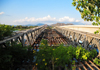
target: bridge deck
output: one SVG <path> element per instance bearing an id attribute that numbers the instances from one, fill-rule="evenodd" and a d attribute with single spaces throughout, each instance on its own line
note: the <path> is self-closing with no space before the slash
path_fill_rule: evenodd
<path id="1" fill-rule="evenodd" d="M 46 39 L 48 42 L 48 46 L 60 46 L 58 45 L 63 43 L 64 45 L 68 45 L 72 44 L 71 40 L 69 40 L 69 39 L 65 37 L 60 33 L 55 30 L 45 30 L 36 40 L 33 45 L 33 47 L 38 47 L 40 43 L 41 39 Z"/>

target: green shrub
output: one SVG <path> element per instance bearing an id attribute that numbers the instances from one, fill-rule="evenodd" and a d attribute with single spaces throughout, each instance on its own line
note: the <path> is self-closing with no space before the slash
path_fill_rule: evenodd
<path id="1" fill-rule="evenodd" d="M 100 66 L 100 59 L 96 58 L 95 58 L 93 62 L 97 65 Z"/>
<path id="2" fill-rule="evenodd" d="M 7 36 L 10 36 L 14 30 L 13 26 L 8 25 L 0 24 L 0 40 Z"/>
<path id="3" fill-rule="evenodd" d="M 57 67 L 64 67 L 67 68 L 65 66 L 67 63 L 68 67 L 71 67 L 71 65 L 73 65 L 74 62 L 74 66 L 72 66 L 72 68 L 73 70 L 75 67 L 75 61 L 73 61 L 73 58 L 84 60 L 91 59 L 92 56 L 92 58 L 96 56 L 97 53 L 96 50 L 93 50 L 89 51 L 85 49 L 81 46 L 74 47 L 70 45 L 71 46 L 65 46 L 62 44 L 61 44 L 57 47 L 55 47 L 51 46 L 51 47 L 47 45 L 47 40 L 42 40 L 40 45 L 39 52 L 37 52 L 36 64 L 39 69 L 41 70 L 45 70 L 45 69 L 49 70 L 50 67 L 53 68 L 52 70 Z"/>
<path id="4" fill-rule="evenodd" d="M 18 65 L 22 65 L 23 61 L 29 61 L 27 60 L 33 61 L 33 57 L 34 55 L 32 51 L 27 51 L 32 48 L 28 46 L 22 47 L 22 45 L 20 44 L 16 44 L 14 45 L 13 43 L 12 45 L 7 47 L 8 48 L 0 47 L 0 58 L 1 56 L 0 61 L 0 70 L 12 70 L 10 69 Z"/>
<path id="5" fill-rule="evenodd" d="M 84 59 L 85 60 L 93 58 L 97 56 L 97 52 L 96 49 L 92 49 L 94 50 L 89 51 L 80 46 L 77 46 L 76 49 L 76 59 Z"/>
<path id="6" fill-rule="evenodd" d="M 90 57 L 92 57 L 88 59 L 95 58 L 97 56 L 97 52 L 96 49 L 94 49 L 90 51 Z"/>
<path id="7" fill-rule="evenodd" d="M 43 39 L 42 39 L 40 43 L 40 47 L 44 47 L 48 46 L 47 40 Z"/>

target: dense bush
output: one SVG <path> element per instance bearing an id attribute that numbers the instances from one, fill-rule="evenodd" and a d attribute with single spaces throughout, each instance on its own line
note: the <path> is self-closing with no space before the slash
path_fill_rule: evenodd
<path id="1" fill-rule="evenodd" d="M 100 59 L 96 58 L 95 58 L 93 62 L 97 65 L 100 66 Z"/>
<path id="2" fill-rule="evenodd" d="M 55 70 L 53 69 L 59 67 L 63 67 L 63 68 L 67 66 L 65 66 L 67 63 L 68 67 L 71 67 L 72 64 L 73 66 L 73 61 L 75 65 L 75 63 L 73 59 L 74 58 L 75 58 L 79 60 L 86 60 L 91 59 L 96 56 L 97 56 L 97 54 L 96 50 L 92 50 L 90 51 L 86 50 L 82 47 L 81 46 L 77 46 L 76 48 L 70 45 L 71 46 L 65 46 L 62 44 L 55 48 L 56 47 L 50 46 L 52 47 L 48 46 L 47 45 L 47 40 L 42 40 L 41 43 L 39 50 L 39 52 L 37 52 L 36 64 L 39 70 L 50 70 L 48 69 L 52 68 L 52 70 Z M 76 66 L 73 67 L 74 69 L 75 67 Z"/>
<path id="3" fill-rule="evenodd" d="M 4 47 L 0 47 L 0 70 L 14 70 L 11 68 L 13 68 L 18 65 L 22 65 L 23 62 L 28 61 L 28 60 L 33 61 L 33 55 L 34 55 L 32 51 L 27 51 L 32 48 L 28 46 L 22 47 L 22 45 L 20 44 L 15 44 L 17 45 L 12 44 L 12 45 L 5 48 Z"/>
<path id="4" fill-rule="evenodd" d="M 0 40 L 7 36 L 10 36 L 14 30 L 13 26 L 8 25 L 0 24 Z"/>

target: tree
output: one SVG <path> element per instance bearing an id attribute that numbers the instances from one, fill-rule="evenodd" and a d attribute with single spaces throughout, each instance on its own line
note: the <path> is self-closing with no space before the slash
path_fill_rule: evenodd
<path id="1" fill-rule="evenodd" d="M 96 21 L 91 24 L 96 25 L 100 25 L 100 0 L 73 0 L 73 1 L 72 5 L 75 6 L 76 6 L 76 10 L 78 10 L 81 14 L 82 20 L 83 18 L 86 22 L 86 20 L 89 21 Z"/>
<path id="2" fill-rule="evenodd" d="M 2 24 L 0 24 L 0 40 L 4 39 L 4 37 L 10 36 L 12 34 L 14 30 L 13 26 Z"/>

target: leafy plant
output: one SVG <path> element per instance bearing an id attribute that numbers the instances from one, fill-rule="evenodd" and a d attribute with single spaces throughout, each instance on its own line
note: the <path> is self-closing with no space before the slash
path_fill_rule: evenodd
<path id="1" fill-rule="evenodd" d="M 10 36 L 14 30 L 13 26 L 0 24 L 0 40 L 7 36 Z"/>
<path id="2" fill-rule="evenodd" d="M 97 65 L 99 65 L 100 67 L 100 59 L 96 58 L 95 58 L 93 62 Z"/>
<path id="3" fill-rule="evenodd" d="M 34 55 L 32 51 L 27 51 L 33 48 L 30 47 L 28 46 L 21 47 L 23 46 L 20 44 L 11 44 L 13 45 L 8 45 L 8 47 L 0 47 L 0 58 L 1 56 L 0 61 L 0 67 L 1 65 L 0 70 L 10 70 L 16 66 L 18 65 L 22 65 L 22 63 L 29 60 L 30 62 L 33 61 L 33 57 Z"/>
<path id="4" fill-rule="evenodd" d="M 26 26 L 18 25 L 13 27 L 15 28 L 13 29 L 18 30 L 23 30 L 33 28 L 38 26 Z"/>
<path id="5" fill-rule="evenodd" d="M 37 51 L 36 62 L 38 65 L 37 64 L 38 69 L 40 69 L 45 70 L 43 69 L 48 68 L 49 65 L 50 67 L 51 62 L 50 62 L 53 54 L 52 51 L 53 53 L 52 47 L 48 47 L 46 48 L 47 47 L 40 49 L 38 53 Z"/>
<path id="6" fill-rule="evenodd" d="M 53 52 L 54 61 L 57 66 L 63 66 L 64 67 L 66 63 L 69 63 L 71 58 L 72 57 L 67 57 L 71 55 L 66 55 L 70 53 L 67 53 L 67 49 L 66 48 L 68 47 L 60 46 L 56 48 L 55 49 Z"/>
<path id="7" fill-rule="evenodd" d="M 94 33 L 94 34 L 98 34 L 100 31 L 96 30 Z"/>
<path id="8" fill-rule="evenodd" d="M 91 24 L 96 25 L 100 25 L 100 0 L 73 0 L 73 1 L 72 5 L 75 6 L 76 6 L 76 10 L 78 10 L 81 14 L 82 19 L 89 21 L 96 21 Z"/>
<path id="9" fill-rule="evenodd" d="M 89 59 L 95 58 L 97 56 L 97 52 L 96 49 L 94 49 L 90 51 L 90 58 Z"/>
<path id="10" fill-rule="evenodd" d="M 40 47 L 48 46 L 47 40 L 43 39 L 42 39 L 40 43 Z"/>
<path id="11" fill-rule="evenodd" d="M 73 60 L 72 63 L 72 70 L 75 70 L 76 68 L 75 64 L 75 60 Z"/>
<path id="12" fill-rule="evenodd" d="M 53 70 L 58 67 L 65 67 L 66 68 L 66 66 L 65 66 L 67 63 L 68 67 L 67 68 L 70 69 L 72 64 L 72 69 L 75 69 L 76 68 L 75 63 L 75 61 L 73 61 L 73 58 L 79 59 L 84 60 L 91 59 L 92 56 L 92 58 L 95 57 L 97 52 L 95 51 L 97 50 L 92 50 L 90 51 L 86 50 L 82 47 L 80 46 L 74 47 L 70 45 L 71 46 L 65 46 L 62 44 L 61 44 L 57 47 L 55 47 L 51 46 L 51 47 L 47 45 L 47 40 L 42 40 L 40 46 L 39 52 L 37 52 L 36 57 L 37 57 L 36 60 L 36 64 L 39 69 L 44 70 L 46 69 L 49 70 L 51 67 L 52 69 Z"/>
<path id="13" fill-rule="evenodd" d="M 47 66 L 53 65 L 50 67 L 54 68 L 52 70 L 56 67 L 63 66 L 61 67 L 65 67 L 66 64 L 70 64 L 72 61 L 70 60 L 74 57 L 72 56 L 75 55 L 74 50 L 75 52 L 75 47 L 72 47 L 71 45 L 68 47 L 66 47 L 62 44 L 58 45 L 60 46 L 56 48 L 55 47 L 51 47 L 44 45 L 48 43 L 47 42 L 46 40 L 42 40 L 40 46 L 39 52 L 37 52 L 37 57 L 36 64 L 39 69 L 46 69 L 49 67 Z M 44 64 L 47 63 L 47 65 Z"/>
<path id="14" fill-rule="evenodd" d="M 85 49 L 80 46 L 77 46 L 76 49 L 76 59 L 85 59 L 83 60 L 91 59 L 92 56 L 92 58 L 96 56 L 97 52 L 98 51 L 94 50 L 89 51 Z"/>

